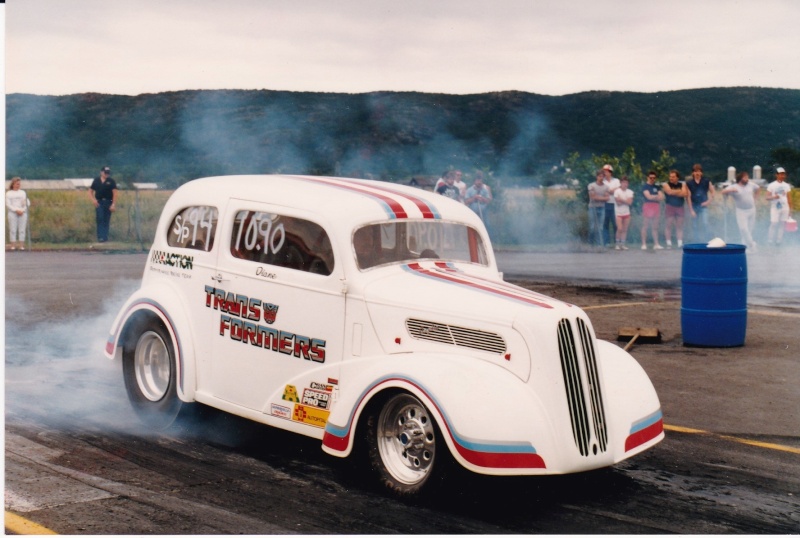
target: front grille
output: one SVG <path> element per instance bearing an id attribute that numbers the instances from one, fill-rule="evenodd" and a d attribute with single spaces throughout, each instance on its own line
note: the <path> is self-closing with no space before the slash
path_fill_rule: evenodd
<path id="1" fill-rule="evenodd" d="M 500 354 L 506 352 L 506 343 L 500 335 L 489 332 L 416 319 L 408 319 L 405 324 L 410 335 L 417 339 L 431 341 Z"/>
<path id="2" fill-rule="evenodd" d="M 562 371 L 575 443 L 581 455 L 587 456 L 591 453 L 605 452 L 607 445 L 607 430 L 602 395 L 592 334 L 585 322 L 579 318 L 576 323 L 577 327 L 577 337 L 573 330 L 572 325 L 568 319 L 562 319 L 558 325 L 557 332 Z M 596 444 L 592 445 L 593 433 Z"/>

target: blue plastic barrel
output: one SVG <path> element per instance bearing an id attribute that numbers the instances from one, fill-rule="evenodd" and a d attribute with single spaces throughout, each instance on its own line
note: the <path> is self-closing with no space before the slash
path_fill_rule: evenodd
<path id="1" fill-rule="evenodd" d="M 684 345 L 707 347 L 728 347 L 743 346 L 745 342 L 747 317 L 747 266 L 744 245 L 732 244 L 717 248 L 711 248 L 703 244 L 688 244 L 683 247 L 682 272 L 681 280 L 682 286 L 681 326 Z"/>

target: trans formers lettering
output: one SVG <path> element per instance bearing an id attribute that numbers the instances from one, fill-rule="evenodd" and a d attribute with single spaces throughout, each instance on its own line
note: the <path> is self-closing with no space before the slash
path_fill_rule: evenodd
<path id="1" fill-rule="evenodd" d="M 221 336 L 228 334 L 231 339 L 265 349 L 320 363 L 325 362 L 325 340 L 300 335 L 255 323 L 262 319 L 269 324 L 274 323 L 279 307 L 261 300 L 234 293 L 228 293 L 224 290 L 205 285 L 205 306 L 221 312 L 219 330 Z"/>

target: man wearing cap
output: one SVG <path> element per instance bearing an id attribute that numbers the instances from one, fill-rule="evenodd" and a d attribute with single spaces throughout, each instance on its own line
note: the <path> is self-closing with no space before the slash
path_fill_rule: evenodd
<path id="1" fill-rule="evenodd" d="M 770 224 L 768 236 L 768 244 L 781 244 L 783 237 L 785 223 L 788 219 L 792 210 L 790 193 L 791 187 L 786 180 L 786 170 L 782 167 L 776 168 L 776 180 L 770 183 L 767 187 L 767 192 L 766 199 L 770 201 Z"/>
<path id="2" fill-rule="evenodd" d="M 116 210 L 117 186 L 113 178 L 110 177 L 110 168 L 106 166 L 101 169 L 99 177 L 94 178 L 89 190 L 89 196 L 93 203 L 96 209 L 97 236 L 98 242 L 104 242 L 108 241 L 111 213 Z"/>
<path id="3" fill-rule="evenodd" d="M 604 246 L 611 247 L 615 242 L 617 230 L 615 215 L 614 193 L 620 186 L 620 179 L 613 177 L 613 167 L 609 164 L 605 164 L 602 169 L 605 176 L 603 183 L 607 186 L 607 192 L 610 201 L 605 204 L 605 214 L 602 227 L 602 233 Z M 609 234 L 609 225 L 612 231 Z"/>

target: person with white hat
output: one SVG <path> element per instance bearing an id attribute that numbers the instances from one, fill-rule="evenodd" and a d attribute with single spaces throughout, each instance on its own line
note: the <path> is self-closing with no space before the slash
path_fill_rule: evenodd
<path id="1" fill-rule="evenodd" d="M 785 222 L 789 219 L 791 210 L 791 197 L 788 195 L 792 188 L 790 184 L 786 181 L 786 170 L 782 167 L 776 168 L 776 179 L 767 186 L 767 192 L 766 199 L 770 201 L 770 224 L 768 236 L 768 244 L 781 244 L 783 237 Z"/>
<path id="2" fill-rule="evenodd" d="M 608 189 L 609 200 L 605 206 L 605 214 L 602 226 L 603 246 L 610 247 L 614 246 L 617 229 L 615 214 L 615 205 L 613 197 L 616 190 L 620 188 L 620 180 L 613 175 L 613 167 L 609 164 L 605 164 L 602 169 L 604 174 L 604 183 Z"/>

